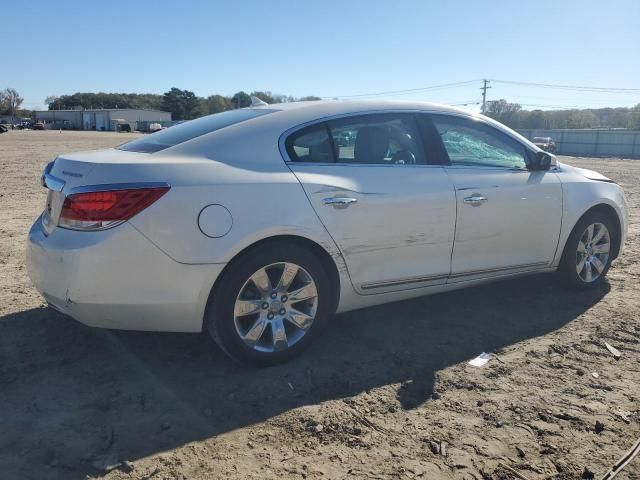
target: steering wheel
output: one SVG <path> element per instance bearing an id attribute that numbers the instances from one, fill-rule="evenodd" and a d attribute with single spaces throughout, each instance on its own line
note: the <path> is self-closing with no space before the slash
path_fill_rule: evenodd
<path id="1" fill-rule="evenodd" d="M 415 155 L 410 151 L 406 149 L 402 149 L 395 153 L 393 155 L 391 159 L 392 163 L 401 165 L 408 164 L 415 165 L 416 163 Z"/>

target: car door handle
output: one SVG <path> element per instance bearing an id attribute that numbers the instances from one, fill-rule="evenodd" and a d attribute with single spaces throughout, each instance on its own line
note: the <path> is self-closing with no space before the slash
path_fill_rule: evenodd
<path id="1" fill-rule="evenodd" d="M 323 201 L 324 205 L 331 206 L 335 208 L 346 208 L 353 203 L 357 203 L 357 198 L 341 197 L 332 197 L 330 198 L 325 198 Z"/>
<path id="2" fill-rule="evenodd" d="M 487 197 L 483 196 L 479 194 L 473 194 L 473 195 L 466 197 L 463 199 L 463 203 L 472 205 L 473 206 L 479 206 L 483 203 L 488 201 Z"/>

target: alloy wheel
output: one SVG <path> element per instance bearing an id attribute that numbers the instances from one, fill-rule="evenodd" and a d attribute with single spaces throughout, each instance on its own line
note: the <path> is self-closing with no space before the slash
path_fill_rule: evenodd
<path id="1" fill-rule="evenodd" d="M 285 350 L 301 340 L 313 324 L 318 306 L 318 294 L 316 285 L 310 274 L 301 266 L 288 262 L 279 262 L 264 267 L 258 270 L 245 282 L 236 298 L 234 306 L 234 322 L 237 334 L 247 346 L 257 351 L 270 353 Z"/>
<path id="2" fill-rule="evenodd" d="M 611 244 L 609 231 L 605 225 L 601 223 L 593 223 L 586 228 L 579 240 L 576 253 L 576 271 L 581 280 L 586 283 L 591 283 L 599 279 L 606 267 L 609 259 Z"/>

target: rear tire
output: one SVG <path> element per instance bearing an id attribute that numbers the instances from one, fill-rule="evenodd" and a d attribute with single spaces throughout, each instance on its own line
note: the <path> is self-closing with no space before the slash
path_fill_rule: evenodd
<path id="1" fill-rule="evenodd" d="M 594 288 L 603 283 L 612 263 L 615 238 L 615 224 L 609 216 L 600 211 L 593 211 L 586 214 L 577 222 L 566 243 L 558 271 L 562 281 L 567 288 L 584 290 Z"/>
<path id="2" fill-rule="evenodd" d="M 224 352 L 233 359 L 243 364 L 255 366 L 266 366 L 281 363 L 291 359 L 304 351 L 322 331 L 332 314 L 332 291 L 327 273 L 316 255 L 300 246 L 284 242 L 274 242 L 258 246 L 242 254 L 231 262 L 217 281 L 205 314 L 205 327 L 213 339 Z"/>

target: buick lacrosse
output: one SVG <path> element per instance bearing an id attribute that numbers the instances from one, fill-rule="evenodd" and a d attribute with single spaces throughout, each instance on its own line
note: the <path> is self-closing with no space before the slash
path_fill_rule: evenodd
<path id="1" fill-rule="evenodd" d="M 565 165 L 512 130 L 488 118 L 453 108 L 417 102 L 353 102 L 325 101 L 268 105 L 257 102 L 253 106 L 196 119 L 106 150 L 61 155 L 46 166 L 41 180 L 48 191 L 45 209 L 28 234 L 27 260 L 30 277 L 49 305 L 87 325 L 106 328 L 183 332 L 207 331 L 228 355 L 242 362 L 256 365 L 275 364 L 297 355 L 317 337 L 334 313 L 533 273 L 557 271 L 563 282 L 573 288 L 591 288 L 601 283 L 624 243 L 629 215 L 621 187 L 596 172 Z"/>

